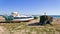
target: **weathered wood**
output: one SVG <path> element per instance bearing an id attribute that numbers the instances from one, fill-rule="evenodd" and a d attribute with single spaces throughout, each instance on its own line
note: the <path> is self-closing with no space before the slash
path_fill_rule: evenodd
<path id="1" fill-rule="evenodd" d="M 42 25 L 51 24 L 52 20 L 53 22 L 53 17 L 45 15 L 41 15 L 43 16 L 40 16 L 40 24 Z"/>

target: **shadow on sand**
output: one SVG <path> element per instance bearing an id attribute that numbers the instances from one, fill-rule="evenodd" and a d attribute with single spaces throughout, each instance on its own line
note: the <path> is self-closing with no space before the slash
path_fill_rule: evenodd
<path id="1" fill-rule="evenodd" d="M 9 22 L 0 22 L 1 23 L 20 23 L 20 20 L 19 22 L 13 21 Z"/>
<path id="2" fill-rule="evenodd" d="M 28 24 L 28 26 L 39 26 L 40 25 L 37 21 L 36 23 Z"/>
<path id="3" fill-rule="evenodd" d="M 48 24 L 43 25 L 42 25 L 38 22 L 35 23 L 29 24 L 27 25 L 30 26 L 44 26 Z M 51 26 L 53 26 L 53 24 L 49 24 Z"/>

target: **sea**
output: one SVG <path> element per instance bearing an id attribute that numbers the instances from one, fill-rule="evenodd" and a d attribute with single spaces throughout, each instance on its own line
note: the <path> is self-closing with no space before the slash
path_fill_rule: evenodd
<path id="1" fill-rule="evenodd" d="M 47 15 L 52 17 L 55 18 L 60 18 L 60 15 Z M 32 15 L 35 16 L 43 16 L 41 15 Z"/>
<path id="2" fill-rule="evenodd" d="M 55 18 L 60 18 L 60 15 L 47 15 L 52 17 Z M 34 16 L 43 16 L 41 15 L 31 15 Z M 4 16 L 2 15 L 0 15 L 0 16 Z"/>
<path id="3" fill-rule="evenodd" d="M 60 15 L 50 15 L 51 17 L 56 18 L 60 18 Z"/>

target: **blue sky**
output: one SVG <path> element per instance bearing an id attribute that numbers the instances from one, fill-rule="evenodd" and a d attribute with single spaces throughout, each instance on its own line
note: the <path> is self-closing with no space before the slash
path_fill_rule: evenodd
<path id="1" fill-rule="evenodd" d="M 0 0 L 0 14 L 11 14 L 11 12 L 19 12 L 21 14 L 34 15 L 41 15 L 45 12 L 49 15 L 60 15 L 60 0 Z"/>

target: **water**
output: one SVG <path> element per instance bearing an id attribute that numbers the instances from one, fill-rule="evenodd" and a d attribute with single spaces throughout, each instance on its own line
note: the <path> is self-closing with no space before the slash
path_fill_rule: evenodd
<path id="1" fill-rule="evenodd" d="M 50 15 L 51 17 L 56 18 L 60 18 L 60 15 Z"/>
<path id="2" fill-rule="evenodd" d="M 54 18 L 60 18 L 60 15 L 48 15 Z M 41 16 L 39 15 L 32 15 L 35 16 Z M 2 15 L 0 15 L 0 16 L 4 16 Z"/>
<path id="3" fill-rule="evenodd" d="M 60 18 L 60 15 L 48 15 L 54 18 Z M 33 16 L 37 16 L 39 15 L 35 15 Z"/>

